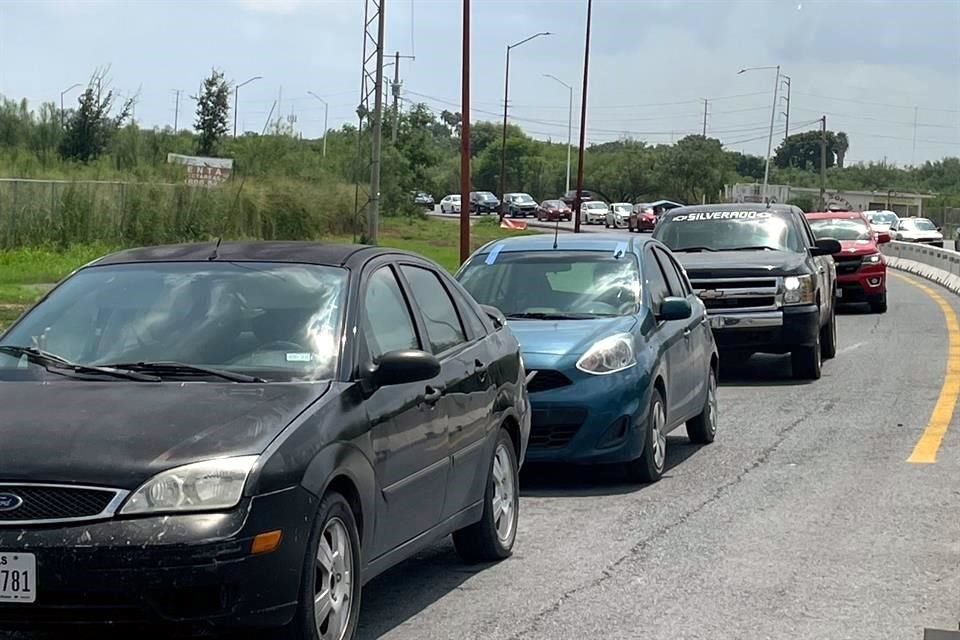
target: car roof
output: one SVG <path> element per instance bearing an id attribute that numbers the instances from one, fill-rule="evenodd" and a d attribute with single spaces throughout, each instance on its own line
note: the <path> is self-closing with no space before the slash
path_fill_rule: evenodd
<path id="1" fill-rule="evenodd" d="M 718 204 L 690 205 L 675 208 L 665 212 L 665 215 L 671 216 L 681 214 L 703 212 L 726 211 L 769 211 L 781 213 L 794 213 L 799 210 L 792 205 L 773 203 L 769 204 L 757 203 L 720 203 Z"/>
<path id="2" fill-rule="evenodd" d="M 824 212 L 809 212 L 805 214 L 808 219 L 818 220 L 821 219 L 859 219 L 864 220 L 865 216 L 860 211 L 828 211 Z"/>
<path id="3" fill-rule="evenodd" d="M 328 244 L 304 241 L 256 241 L 252 242 L 223 242 L 217 249 L 216 242 L 152 246 L 124 250 L 107 255 L 94 262 L 89 266 L 158 262 L 190 262 L 210 261 L 216 248 L 216 261 L 225 262 L 281 262 L 333 266 L 349 266 L 358 265 L 380 255 L 397 254 L 418 257 L 414 254 L 393 249 L 351 244 Z"/>
<path id="4" fill-rule="evenodd" d="M 613 252 L 620 248 L 636 250 L 648 242 L 657 242 L 649 236 L 635 236 L 627 237 L 610 234 L 597 233 L 585 234 L 572 234 L 567 233 L 556 236 L 557 250 L 566 251 L 608 251 Z M 489 253 L 494 247 L 501 246 L 500 252 L 548 251 L 554 249 L 554 235 L 550 233 L 512 237 L 491 241 L 478 250 L 477 254 Z"/>
<path id="5" fill-rule="evenodd" d="M 667 204 L 671 205 L 675 205 L 675 207 L 680 207 L 685 206 L 674 201 L 664 200 L 658 200 L 653 202 L 645 203 L 648 206 L 655 206 Z"/>

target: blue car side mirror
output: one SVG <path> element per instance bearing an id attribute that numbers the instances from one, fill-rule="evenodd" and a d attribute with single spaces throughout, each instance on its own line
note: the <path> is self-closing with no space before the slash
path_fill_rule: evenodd
<path id="1" fill-rule="evenodd" d="M 692 307 L 687 299 L 679 297 L 666 297 L 661 303 L 657 319 L 665 321 L 682 320 L 689 318 L 692 314 Z"/>

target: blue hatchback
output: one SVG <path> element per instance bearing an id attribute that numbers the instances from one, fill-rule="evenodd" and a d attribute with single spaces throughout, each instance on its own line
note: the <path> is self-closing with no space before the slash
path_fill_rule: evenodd
<path id="1" fill-rule="evenodd" d="M 528 382 L 533 417 L 527 460 L 581 463 L 625 463 L 632 478 L 641 481 L 657 481 L 664 471 L 667 433 L 684 424 L 691 441 L 712 443 L 717 431 L 717 351 L 702 302 L 694 294 L 683 269 L 664 245 L 648 237 L 621 237 L 601 234 L 552 236 L 548 234 L 496 240 L 480 249 L 463 265 L 456 277 L 478 302 L 501 309 L 519 342 L 527 370 L 535 375 Z"/>

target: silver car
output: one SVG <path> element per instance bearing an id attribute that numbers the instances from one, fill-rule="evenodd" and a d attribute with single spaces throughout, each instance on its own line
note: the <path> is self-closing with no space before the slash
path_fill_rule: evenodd
<path id="1" fill-rule="evenodd" d="M 580 218 L 581 224 L 605 224 L 609 210 L 608 205 L 601 201 L 589 201 L 581 204 L 580 213 Z"/>
<path id="2" fill-rule="evenodd" d="M 614 203 L 609 206 L 605 221 L 606 228 L 621 228 L 629 225 L 629 219 L 634 207 L 631 203 L 623 202 Z"/>

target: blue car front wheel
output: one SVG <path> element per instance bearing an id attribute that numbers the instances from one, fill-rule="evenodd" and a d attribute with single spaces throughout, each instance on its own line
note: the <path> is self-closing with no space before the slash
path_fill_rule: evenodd
<path id="1" fill-rule="evenodd" d="M 665 469 L 666 447 L 666 412 L 664 400 L 659 390 L 655 388 L 651 395 L 650 406 L 646 420 L 644 445 L 641 457 L 626 464 L 627 472 L 631 480 L 639 482 L 650 483 L 660 480 Z"/>

